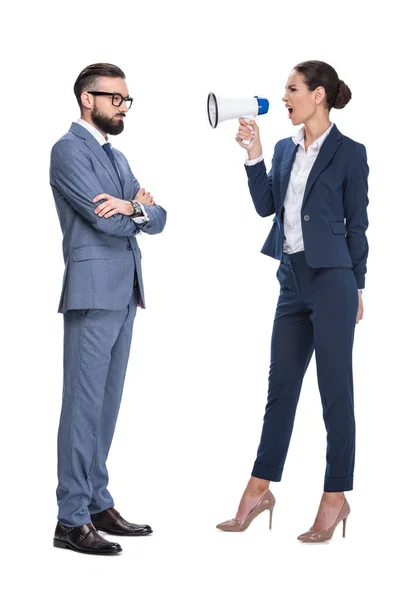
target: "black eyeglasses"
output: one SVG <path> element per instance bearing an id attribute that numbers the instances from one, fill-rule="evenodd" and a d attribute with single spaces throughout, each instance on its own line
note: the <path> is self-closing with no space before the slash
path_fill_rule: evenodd
<path id="1" fill-rule="evenodd" d="M 89 91 L 86 93 L 89 93 L 96 96 L 112 96 L 112 102 L 113 106 L 117 107 L 121 106 L 123 102 L 125 102 L 127 106 L 128 110 L 132 107 L 133 98 L 129 96 L 125 97 L 118 93 L 105 92 L 97 91 Z"/>

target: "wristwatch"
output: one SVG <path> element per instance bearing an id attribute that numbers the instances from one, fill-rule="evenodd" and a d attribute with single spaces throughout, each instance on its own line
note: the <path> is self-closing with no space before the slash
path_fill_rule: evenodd
<path id="1" fill-rule="evenodd" d="M 134 200 L 129 200 L 133 208 L 133 213 L 129 216 L 132 218 L 143 216 L 142 208 L 140 203 L 138 201 Z"/>

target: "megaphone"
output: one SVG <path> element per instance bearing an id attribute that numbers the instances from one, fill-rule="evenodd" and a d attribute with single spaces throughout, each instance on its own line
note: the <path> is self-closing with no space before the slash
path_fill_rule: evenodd
<path id="1" fill-rule="evenodd" d="M 251 119 L 258 115 L 267 114 L 269 107 L 269 102 L 266 98 L 256 96 L 252 98 L 226 98 L 216 97 L 215 93 L 210 92 L 208 96 L 207 107 L 208 117 L 211 127 L 216 128 L 219 123 L 226 120 L 242 117 L 247 119 Z"/>

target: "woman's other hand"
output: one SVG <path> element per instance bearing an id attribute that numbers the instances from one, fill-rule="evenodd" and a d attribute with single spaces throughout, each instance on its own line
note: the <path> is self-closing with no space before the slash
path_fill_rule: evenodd
<path id="1" fill-rule="evenodd" d="M 363 305 L 362 295 L 360 293 L 359 295 L 359 304 L 358 311 L 356 319 L 356 324 L 360 323 L 359 322 L 363 317 L 364 310 Z"/>

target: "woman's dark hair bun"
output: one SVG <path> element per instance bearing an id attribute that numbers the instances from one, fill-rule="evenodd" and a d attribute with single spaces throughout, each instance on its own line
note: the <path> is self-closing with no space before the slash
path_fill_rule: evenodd
<path id="1" fill-rule="evenodd" d="M 336 98 L 333 107 L 337 109 L 343 108 L 350 100 L 352 96 L 351 90 L 348 87 L 343 80 L 339 79 L 339 85 L 338 83 Z"/>
<path id="2" fill-rule="evenodd" d="M 347 105 L 352 96 L 350 89 L 339 77 L 335 69 L 330 65 L 321 61 L 306 61 L 296 65 L 294 69 L 302 75 L 304 80 L 310 91 L 314 91 L 319 86 L 324 87 L 326 95 L 326 105 L 329 111 L 333 108 L 340 109 Z"/>

